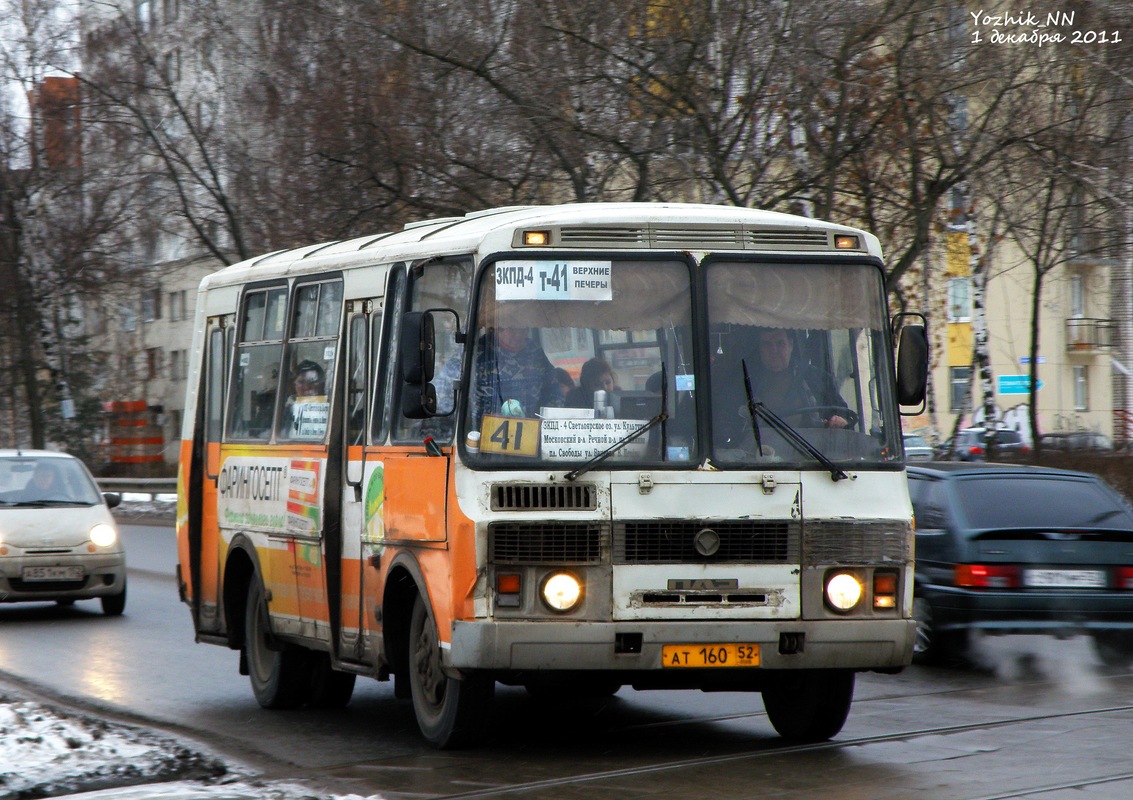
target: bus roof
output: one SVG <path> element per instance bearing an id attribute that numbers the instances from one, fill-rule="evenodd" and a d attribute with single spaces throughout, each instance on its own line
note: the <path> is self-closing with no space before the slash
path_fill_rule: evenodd
<path id="1" fill-rule="evenodd" d="M 334 270 L 362 263 L 387 263 L 431 256 L 541 248 L 523 246 L 519 235 L 522 230 L 545 229 L 553 232 L 552 247 L 557 249 L 598 250 L 648 249 L 668 250 L 802 253 L 835 252 L 834 234 L 858 234 L 860 247 L 839 253 L 882 257 L 877 237 L 854 228 L 800 216 L 733 206 L 683 203 L 576 203 L 572 204 L 500 207 L 452 217 L 411 222 L 399 230 L 272 252 L 234 264 L 206 277 L 200 287 L 237 284 L 274 277 Z"/>

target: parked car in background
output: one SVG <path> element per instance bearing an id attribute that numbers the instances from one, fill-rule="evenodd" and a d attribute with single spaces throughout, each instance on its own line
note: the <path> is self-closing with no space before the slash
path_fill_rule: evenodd
<path id="1" fill-rule="evenodd" d="M 955 436 L 955 442 L 951 439 L 938 450 L 938 458 L 945 460 L 968 461 L 986 461 L 990 441 L 994 444 L 995 460 L 1002 458 L 1008 459 L 1028 453 L 1031 449 L 1018 432 L 1010 429 L 994 429 L 990 431 L 982 426 L 959 430 Z"/>
<path id="2" fill-rule="evenodd" d="M 934 459 L 935 453 L 934 449 L 924 437 L 918 434 L 906 433 L 903 436 L 905 453 L 907 461 L 929 461 Z"/>
<path id="3" fill-rule="evenodd" d="M 970 631 L 994 634 L 1090 634 L 1100 660 L 1115 667 L 1133 664 L 1133 509 L 1120 494 L 1094 474 L 1029 466 L 937 462 L 931 466 L 908 466 L 910 492 L 917 524 L 914 612 L 918 624 L 914 660 L 923 663 L 966 652 Z"/>
<path id="4" fill-rule="evenodd" d="M 110 509 L 120 502 L 119 494 L 102 494 L 83 462 L 65 453 L 29 450 L 0 450 L 0 602 L 51 601 L 67 606 L 78 600 L 99 598 L 103 613 L 114 616 L 123 614 L 126 598 L 126 556 Z"/>
<path id="5" fill-rule="evenodd" d="M 1065 452 L 1112 452 L 1114 448 L 1112 441 L 1108 436 L 1095 432 L 1082 431 L 1078 432 L 1041 434 L 1039 440 L 1042 451 Z"/>

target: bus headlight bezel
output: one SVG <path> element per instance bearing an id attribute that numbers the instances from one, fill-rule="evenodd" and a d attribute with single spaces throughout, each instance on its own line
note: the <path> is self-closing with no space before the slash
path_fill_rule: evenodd
<path id="1" fill-rule="evenodd" d="M 576 610 L 581 606 L 584 595 L 584 583 L 578 575 L 566 570 L 555 570 L 544 577 L 540 582 L 539 595 L 544 606 L 556 614 L 566 614 Z"/>

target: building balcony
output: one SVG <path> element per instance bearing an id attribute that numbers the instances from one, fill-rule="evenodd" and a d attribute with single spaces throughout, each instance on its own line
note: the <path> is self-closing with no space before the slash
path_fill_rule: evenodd
<path id="1" fill-rule="evenodd" d="M 1073 318 L 1066 320 L 1066 331 L 1067 351 L 1072 354 L 1090 354 L 1111 350 L 1117 337 L 1118 327 L 1116 320 L 1093 318 Z"/>

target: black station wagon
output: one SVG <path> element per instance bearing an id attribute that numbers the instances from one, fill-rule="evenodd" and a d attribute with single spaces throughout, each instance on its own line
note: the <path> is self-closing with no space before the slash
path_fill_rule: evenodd
<path id="1" fill-rule="evenodd" d="M 977 630 L 990 634 L 1090 634 L 1101 661 L 1114 667 L 1133 664 L 1133 510 L 1123 497 L 1097 476 L 1086 473 L 1026 466 L 973 463 L 941 462 L 926 466 L 908 466 L 908 476 L 916 523 L 916 560 L 914 612 L 919 625 L 913 660 L 923 663 L 966 652 L 969 632 Z"/>

